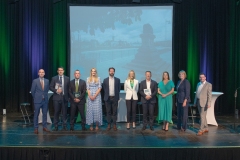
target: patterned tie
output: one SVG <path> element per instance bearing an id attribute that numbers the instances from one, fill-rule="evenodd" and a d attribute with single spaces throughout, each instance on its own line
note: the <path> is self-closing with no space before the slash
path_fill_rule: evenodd
<path id="1" fill-rule="evenodd" d="M 75 81 L 75 92 L 78 92 L 78 81 Z"/>
<path id="2" fill-rule="evenodd" d="M 41 83 L 42 90 L 44 90 L 44 88 L 43 79 L 40 79 L 40 83 Z"/>

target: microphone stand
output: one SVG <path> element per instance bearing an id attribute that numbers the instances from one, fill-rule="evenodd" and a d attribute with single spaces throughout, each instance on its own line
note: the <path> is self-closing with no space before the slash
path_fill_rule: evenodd
<path id="1" fill-rule="evenodd" d="M 238 119 L 238 112 L 236 112 L 236 103 L 237 95 L 237 91 L 240 87 L 238 87 L 235 91 L 234 97 L 235 97 L 234 111 L 234 131 L 236 127 L 235 125 L 236 123 L 236 119 Z"/>

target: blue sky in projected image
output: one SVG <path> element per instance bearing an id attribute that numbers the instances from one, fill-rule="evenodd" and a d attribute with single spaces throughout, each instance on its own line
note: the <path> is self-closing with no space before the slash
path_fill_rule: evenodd
<path id="1" fill-rule="evenodd" d="M 100 43 L 110 40 L 114 37 L 114 41 L 126 41 L 129 43 L 141 43 L 140 33 L 141 34 L 143 30 L 143 25 L 149 23 L 153 28 L 153 34 L 157 37 L 153 40 L 156 41 L 161 41 L 172 40 L 172 10 L 168 9 L 160 9 L 162 10 L 154 9 L 142 9 L 142 13 L 140 17 L 142 21 L 135 21 L 134 17 L 132 20 L 133 23 L 129 25 L 125 24 L 123 24 L 119 21 L 114 22 L 115 29 L 110 28 L 106 28 L 104 32 L 100 31 L 100 29 L 99 28 L 95 30 L 95 35 L 91 35 L 81 30 L 73 32 L 72 33 L 72 41 L 77 40 L 80 31 L 80 33 L 82 42 L 83 41 L 97 40 Z M 76 18 L 80 18 L 77 15 Z M 154 15 L 156 16 L 151 16 Z"/>

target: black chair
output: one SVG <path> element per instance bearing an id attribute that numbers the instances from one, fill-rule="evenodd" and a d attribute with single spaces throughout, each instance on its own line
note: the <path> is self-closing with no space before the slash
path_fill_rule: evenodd
<path id="1" fill-rule="evenodd" d="M 22 114 L 23 120 L 24 118 L 24 123 L 20 124 L 24 126 L 31 125 L 32 124 L 30 120 L 30 116 L 27 111 L 26 106 L 30 106 L 30 103 L 28 103 L 24 102 L 26 103 L 21 103 L 20 105 L 20 109 Z M 26 119 L 28 119 L 28 123 L 27 120 Z"/>

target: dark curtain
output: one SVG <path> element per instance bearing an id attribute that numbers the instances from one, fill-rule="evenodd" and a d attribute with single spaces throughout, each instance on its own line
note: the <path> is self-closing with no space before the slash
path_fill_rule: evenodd
<path id="1" fill-rule="evenodd" d="M 44 68 L 46 73 L 45 77 L 49 79 L 56 74 L 57 67 L 63 65 L 66 69 L 66 75 L 70 76 L 68 72 L 69 67 L 67 19 L 68 17 L 67 7 L 68 3 L 86 5 L 93 5 L 97 4 L 104 5 L 132 5 L 132 0 L 106 0 L 104 1 L 90 0 L 5 0 L 0 2 L 0 29 L 6 29 L 5 38 L 0 38 L 0 40 L 7 43 L 0 43 L 1 67 L 3 73 L 0 79 L 1 90 L 0 91 L 0 112 L 3 108 L 7 108 L 7 112 L 14 111 L 18 111 L 20 102 L 33 102 L 29 93 L 32 80 L 37 77 L 38 68 Z M 175 3 L 171 0 L 141 0 L 140 4 L 136 3 L 133 5 L 174 4 L 173 51 L 173 79 L 176 83 L 178 79 L 177 74 L 182 69 L 187 71 L 189 81 L 191 82 L 191 98 L 194 99 L 194 92 L 198 79 L 198 72 L 205 72 L 207 76 L 207 80 L 213 84 L 213 90 L 225 93 L 217 99 L 215 110 L 224 114 L 233 113 L 234 105 L 234 92 L 236 88 L 240 86 L 240 78 L 239 74 L 240 68 L 240 7 L 239 0 L 182 0 Z M 3 46 L 8 48 L 8 50 L 3 50 Z M 239 99 L 236 104 L 239 104 Z"/>

